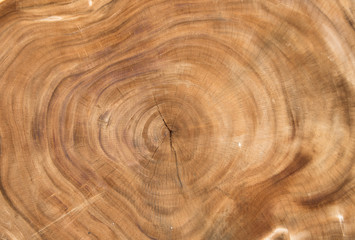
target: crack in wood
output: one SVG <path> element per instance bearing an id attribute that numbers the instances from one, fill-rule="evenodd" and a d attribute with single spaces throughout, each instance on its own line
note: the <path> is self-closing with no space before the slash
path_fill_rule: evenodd
<path id="1" fill-rule="evenodd" d="M 159 114 L 165 126 L 169 132 L 169 139 L 171 151 L 173 153 L 175 161 L 176 169 L 176 174 L 181 188 L 183 188 L 183 186 L 180 175 L 179 170 L 177 154 L 175 149 L 173 145 L 172 138 L 174 130 L 170 129 L 161 112 L 158 104 L 154 95 L 153 96 L 154 100 Z"/>

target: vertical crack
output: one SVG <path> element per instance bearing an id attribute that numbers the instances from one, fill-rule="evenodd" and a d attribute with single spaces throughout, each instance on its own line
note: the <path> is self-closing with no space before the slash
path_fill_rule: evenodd
<path id="1" fill-rule="evenodd" d="M 170 147 L 172 152 L 174 156 L 176 168 L 176 172 L 179 183 L 181 188 L 183 188 L 183 186 L 180 175 L 179 170 L 177 154 L 175 149 L 173 145 L 172 138 L 173 132 L 175 132 L 171 129 L 170 129 L 161 112 L 156 100 L 155 96 L 153 95 L 154 100 L 159 114 L 165 126 L 169 132 L 169 137 Z"/>
<path id="2" fill-rule="evenodd" d="M 170 129 L 165 120 L 164 117 L 163 117 L 159 107 L 156 100 L 155 96 L 153 95 L 155 103 L 156 106 L 159 114 L 164 124 L 169 131 L 170 136 L 172 131 L 171 129 Z"/>
<path id="3" fill-rule="evenodd" d="M 176 167 L 176 171 L 178 180 L 180 184 L 180 187 L 183 188 L 183 185 L 180 177 L 178 163 L 177 155 L 174 146 L 173 148 L 172 138 L 172 134 L 173 132 L 169 130 L 170 131 L 169 135 L 170 133 L 170 146 L 172 151 L 174 155 Z"/>

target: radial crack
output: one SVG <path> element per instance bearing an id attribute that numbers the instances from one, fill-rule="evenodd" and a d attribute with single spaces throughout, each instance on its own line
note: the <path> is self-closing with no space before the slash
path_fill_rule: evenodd
<path id="1" fill-rule="evenodd" d="M 154 100 L 159 114 L 165 126 L 168 130 L 169 132 L 169 136 L 170 146 L 171 150 L 174 155 L 176 167 L 176 172 L 179 183 L 181 188 L 183 188 L 183 186 L 180 175 L 179 171 L 177 155 L 175 148 L 173 147 L 172 138 L 173 130 L 169 128 L 169 127 L 162 114 L 159 107 L 157 102 L 155 96 L 153 95 Z"/>
<path id="2" fill-rule="evenodd" d="M 176 171 L 178 180 L 180 184 L 180 187 L 183 188 L 183 185 L 180 177 L 178 163 L 177 155 L 174 146 L 173 148 L 172 137 L 172 132 L 170 132 L 170 146 L 172 151 L 174 155 L 176 167 Z"/>
<path id="3" fill-rule="evenodd" d="M 172 131 L 167 124 L 161 112 L 156 100 L 155 96 L 153 94 L 153 96 L 155 103 L 156 106 L 159 114 L 164 124 L 169 131 L 170 133 L 170 135 Z"/>

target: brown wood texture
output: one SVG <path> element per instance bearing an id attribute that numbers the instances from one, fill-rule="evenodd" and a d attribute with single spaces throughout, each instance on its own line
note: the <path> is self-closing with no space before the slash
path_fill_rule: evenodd
<path id="1" fill-rule="evenodd" d="M 79 0 L 0 0 L 0 239 L 104 239 L 188 239 L 254 240 L 355 239 L 354 118 L 355 50 L 355 0 Z"/>

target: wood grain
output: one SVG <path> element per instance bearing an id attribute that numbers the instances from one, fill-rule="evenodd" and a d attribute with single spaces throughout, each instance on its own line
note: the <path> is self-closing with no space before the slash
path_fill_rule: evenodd
<path id="1" fill-rule="evenodd" d="M 355 120 L 355 2 L 351 0 L 132 0 L 0 0 L 0 239 L 221 239 L 225 240 L 284 239 L 355 239 L 355 181 L 354 176 Z"/>

